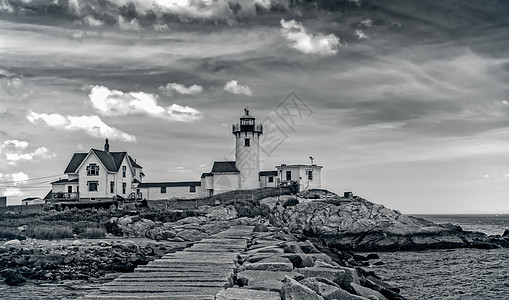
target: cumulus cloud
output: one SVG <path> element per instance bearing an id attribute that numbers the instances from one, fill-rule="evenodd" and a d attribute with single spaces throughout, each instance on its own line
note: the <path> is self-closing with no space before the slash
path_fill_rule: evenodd
<path id="1" fill-rule="evenodd" d="M 184 85 L 177 83 L 169 83 L 165 86 L 158 87 L 160 88 L 158 89 L 168 94 L 172 94 L 175 92 L 179 94 L 186 95 L 194 95 L 199 94 L 203 91 L 203 87 L 199 85 L 194 84 L 187 87 Z"/>
<path id="2" fill-rule="evenodd" d="M 366 19 L 361 22 L 360 23 L 357 27 L 355 31 L 355 33 L 358 37 L 360 39 L 367 39 L 371 38 L 365 33 L 365 30 L 371 27 L 372 27 L 372 22 L 370 19 Z"/>
<path id="3" fill-rule="evenodd" d="M 12 197 L 23 196 L 24 194 L 20 188 L 15 186 L 19 186 L 23 184 L 29 179 L 28 175 L 23 172 L 17 172 L 15 173 L 0 173 L 0 180 L 5 183 L 11 185 L 4 189 L 3 188 L 2 194 L 3 196 Z"/>
<path id="4" fill-rule="evenodd" d="M 223 89 L 233 94 L 241 94 L 245 95 L 252 96 L 252 92 L 249 86 L 245 85 L 239 85 L 237 80 L 232 80 L 228 82 L 227 82 L 224 87 Z"/>
<path id="5" fill-rule="evenodd" d="M 51 153 L 46 147 L 40 147 L 31 152 L 26 151 L 29 145 L 29 143 L 25 141 L 15 140 L 6 140 L 0 147 L 0 152 L 5 158 L 9 164 L 13 165 L 20 161 L 30 161 L 36 159 L 47 159 L 55 157 L 56 155 L 55 153 Z"/>
<path id="6" fill-rule="evenodd" d="M 128 134 L 106 124 L 97 116 L 65 116 L 58 114 L 48 114 L 32 112 L 26 118 L 32 123 L 39 123 L 53 128 L 72 131 L 81 131 L 93 137 L 107 138 L 128 142 L 136 142 L 136 136 Z"/>
<path id="7" fill-rule="evenodd" d="M 128 30 L 137 31 L 141 29 L 139 22 L 136 18 L 134 18 L 129 21 L 127 21 L 124 17 L 120 16 L 118 16 L 118 22 L 120 29 L 124 30 Z"/>
<path id="8" fill-rule="evenodd" d="M 307 54 L 316 54 L 325 56 L 329 55 L 333 55 L 337 53 L 339 47 L 341 46 L 340 39 L 333 34 L 325 35 L 321 33 L 308 33 L 306 28 L 301 23 L 294 20 L 287 21 L 281 18 L 281 32 L 290 43 L 289 46 Z"/>
<path id="9" fill-rule="evenodd" d="M 3 148 L 10 148 L 25 149 L 27 148 L 29 144 L 25 141 L 13 140 L 8 140 L 3 143 Z"/>
<path id="10" fill-rule="evenodd" d="M 103 86 L 93 86 L 89 95 L 93 107 L 100 113 L 107 116 L 121 116 L 135 114 L 144 114 L 148 116 L 156 117 L 172 121 L 191 122 L 201 118 L 201 113 L 197 110 L 188 106 L 181 106 L 177 104 L 173 104 L 167 107 L 160 106 L 157 102 L 157 95 L 141 92 L 132 92 L 126 93 L 116 90 L 112 90 Z"/>

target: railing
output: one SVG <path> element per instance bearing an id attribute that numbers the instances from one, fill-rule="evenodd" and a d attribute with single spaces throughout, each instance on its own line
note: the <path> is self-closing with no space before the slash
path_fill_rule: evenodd
<path id="1" fill-rule="evenodd" d="M 263 133 L 263 125 L 261 124 L 249 125 L 245 125 L 233 124 L 232 127 L 232 131 L 233 133 L 238 132 L 256 132 Z"/>
<path id="2" fill-rule="evenodd" d="M 52 201 L 53 200 L 66 201 L 78 201 L 79 199 L 79 193 L 77 192 L 53 192 L 51 196 Z"/>

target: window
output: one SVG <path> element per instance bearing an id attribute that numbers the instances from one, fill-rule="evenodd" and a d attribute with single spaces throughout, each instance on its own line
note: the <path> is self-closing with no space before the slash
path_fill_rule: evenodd
<path id="1" fill-rule="evenodd" d="M 91 165 L 87 166 L 87 175 L 90 176 L 94 176 L 99 175 L 99 166 L 98 166 L 95 164 L 89 164 Z"/>
<path id="2" fill-rule="evenodd" d="M 98 182 L 96 181 L 88 181 L 88 188 L 89 192 L 95 192 L 93 191 L 97 192 L 98 190 Z"/>
<path id="3" fill-rule="evenodd" d="M 160 193 L 166 193 L 166 187 L 162 187 L 161 186 Z"/>
<path id="4" fill-rule="evenodd" d="M 123 178 L 127 177 L 126 176 L 126 166 L 122 166 L 122 170 Z"/>
<path id="5" fill-rule="evenodd" d="M 122 184 L 122 193 L 125 194 L 126 194 L 126 184 L 124 181 Z"/>
<path id="6" fill-rule="evenodd" d="M 314 171 L 310 170 L 308 172 L 308 180 L 311 181 L 313 180 L 313 172 Z"/>
<path id="7" fill-rule="evenodd" d="M 250 139 L 249 138 L 245 138 L 245 147 L 250 147 Z"/>
<path id="8" fill-rule="evenodd" d="M 68 193 L 72 193 L 72 186 L 68 186 Z"/>
<path id="9" fill-rule="evenodd" d="M 274 182 L 274 177 L 273 176 L 269 176 L 268 178 L 268 182 L 270 183 Z"/>
<path id="10" fill-rule="evenodd" d="M 286 171 L 286 180 L 291 180 L 291 171 Z"/>
<path id="11" fill-rule="evenodd" d="M 196 191 L 196 186 L 190 186 L 190 193 L 195 193 Z"/>
<path id="12" fill-rule="evenodd" d="M 114 184 L 115 186 L 114 182 L 115 181 L 110 181 L 110 193 L 114 193 Z"/>

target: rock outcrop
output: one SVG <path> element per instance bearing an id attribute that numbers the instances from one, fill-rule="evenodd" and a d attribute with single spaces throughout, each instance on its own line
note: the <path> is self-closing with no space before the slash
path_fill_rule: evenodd
<path id="1" fill-rule="evenodd" d="M 460 227 L 449 224 L 436 224 L 421 218 L 403 215 L 399 212 L 371 202 L 359 197 L 345 198 L 323 190 L 318 190 L 299 195 L 290 203 L 298 203 L 293 205 L 284 205 L 291 202 L 289 196 L 282 197 L 273 207 L 271 218 L 272 224 L 288 228 L 292 232 L 313 237 L 318 237 L 328 245 L 336 248 L 360 251 L 387 251 L 474 247 L 475 248 L 492 248 L 507 244 L 503 237 L 497 238 L 491 238 L 481 233 L 465 232 Z"/>

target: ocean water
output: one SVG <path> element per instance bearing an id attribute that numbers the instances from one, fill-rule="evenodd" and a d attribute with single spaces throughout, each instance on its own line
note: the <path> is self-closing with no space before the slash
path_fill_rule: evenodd
<path id="1" fill-rule="evenodd" d="M 410 299 L 509 299 L 509 248 L 487 250 L 477 249 L 432 250 L 412 252 L 406 252 L 378 253 L 385 265 L 370 267 L 374 272 L 388 282 L 401 289 L 401 294 Z M 437 223 L 450 223 L 461 226 L 465 230 L 482 232 L 491 235 L 501 235 L 509 225 L 509 215 L 418 215 L 421 217 Z"/>

